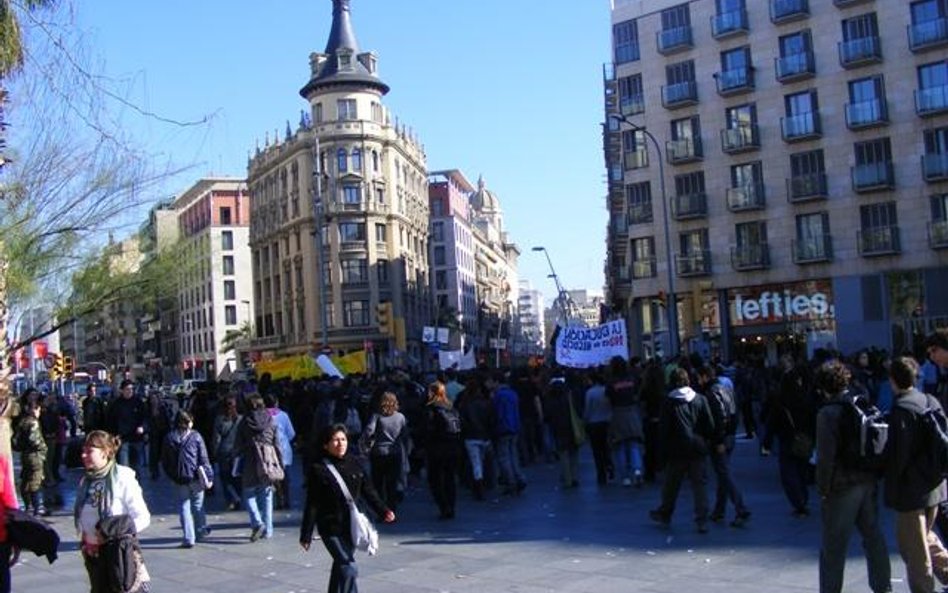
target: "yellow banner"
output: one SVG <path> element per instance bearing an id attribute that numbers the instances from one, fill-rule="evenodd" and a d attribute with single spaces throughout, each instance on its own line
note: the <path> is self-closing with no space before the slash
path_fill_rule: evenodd
<path id="1" fill-rule="evenodd" d="M 268 372 L 273 380 L 287 378 L 295 380 L 320 376 L 321 372 L 312 357 L 306 354 L 266 361 L 260 361 L 256 363 L 255 370 L 258 377 Z"/>
<path id="2" fill-rule="evenodd" d="M 354 373 L 367 374 L 367 358 L 365 350 L 359 350 L 343 356 L 336 356 L 330 357 L 334 365 L 345 375 L 356 374 Z"/>

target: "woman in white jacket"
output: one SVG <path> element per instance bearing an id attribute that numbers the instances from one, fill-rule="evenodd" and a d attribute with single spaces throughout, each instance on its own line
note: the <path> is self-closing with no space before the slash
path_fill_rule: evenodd
<path id="1" fill-rule="evenodd" d="M 105 542 L 98 527 L 100 520 L 126 514 L 134 524 L 135 532 L 140 534 L 150 523 L 150 515 L 134 470 L 116 463 L 115 457 L 121 443 L 119 438 L 97 429 L 86 436 L 82 452 L 82 460 L 85 470 L 77 489 L 74 511 L 74 519 L 80 537 L 82 554 L 89 577 L 92 593 L 107 592 L 109 569 L 101 552 Z"/>

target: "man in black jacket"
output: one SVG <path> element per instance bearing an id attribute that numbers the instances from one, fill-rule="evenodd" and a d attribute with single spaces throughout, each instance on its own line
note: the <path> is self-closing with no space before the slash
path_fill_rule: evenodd
<path id="1" fill-rule="evenodd" d="M 117 463 L 137 469 L 144 461 L 144 444 L 147 422 L 147 408 L 143 400 L 134 394 L 134 384 L 129 380 L 125 380 L 121 383 L 119 396 L 107 407 L 107 424 L 109 432 L 120 437 L 123 443 L 117 454 Z"/>
<path id="2" fill-rule="evenodd" d="M 940 475 L 933 476 L 921 459 L 926 456 L 920 454 L 928 444 L 921 422 L 926 409 L 933 408 L 940 414 L 944 413 L 936 399 L 918 391 L 914 386 L 918 375 L 918 366 L 913 358 L 900 357 L 893 360 L 890 370 L 890 381 L 897 400 L 889 416 L 889 429 L 885 452 L 887 461 L 884 475 L 885 493 L 885 505 L 896 511 L 895 529 L 898 548 L 905 564 L 910 591 L 914 593 L 931 593 L 935 586 L 935 574 L 942 580 L 948 575 L 948 554 L 938 536 L 932 531 L 939 503 L 946 500 L 946 484 Z"/>
<path id="3" fill-rule="evenodd" d="M 662 490 L 662 505 L 648 513 L 651 519 L 665 526 L 669 525 L 674 511 L 682 480 L 688 475 L 694 498 L 694 514 L 698 532 L 706 534 L 708 514 L 706 460 L 711 442 L 714 437 L 714 422 L 707 399 L 690 388 L 688 372 L 680 368 L 673 371 L 671 380 L 673 389 L 663 401 L 660 420 L 661 432 L 664 438 L 663 448 L 667 459 L 666 475 Z"/>

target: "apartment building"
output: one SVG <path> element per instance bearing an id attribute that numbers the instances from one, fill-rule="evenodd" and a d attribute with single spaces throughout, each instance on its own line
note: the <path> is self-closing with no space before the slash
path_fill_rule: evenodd
<path id="1" fill-rule="evenodd" d="M 628 319 L 635 354 L 668 353 L 673 341 L 686 350 L 726 356 L 759 355 L 772 360 L 785 351 L 801 355 L 827 345 L 848 353 L 871 346 L 897 351 L 918 346 L 921 334 L 948 320 L 948 268 L 948 12 L 945 0 L 649 0 L 612 0 L 613 61 L 604 70 L 605 110 L 604 149 L 609 178 L 607 287 L 610 307 Z"/>
<path id="2" fill-rule="evenodd" d="M 310 55 L 310 77 L 299 94 L 310 103 L 298 126 L 256 151 L 248 165 L 252 221 L 250 232 L 255 310 L 254 355 L 260 357 L 275 357 L 321 350 L 346 351 L 365 349 L 372 351 L 370 366 L 374 371 L 392 365 L 420 366 L 425 355 L 421 339 L 423 326 L 432 322 L 428 256 L 429 218 L 426 159 L 421 143 L 411 130 L 398 122 L 381 102 L 390 89 L 378 76 L 378 60 L 374 53 L 360 51 L 352 24 L 349 0 L 333 0 L 332 26 L 324 52 Z"/>

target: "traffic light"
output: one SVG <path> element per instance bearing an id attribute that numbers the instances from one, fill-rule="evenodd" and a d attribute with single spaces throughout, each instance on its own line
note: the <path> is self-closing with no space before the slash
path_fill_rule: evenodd
<path id="1" fill-rule="evenodd" d="M 64 374 L 68 377 L 72 377 L 74 370 L 74 359 L 68 356 L 64 358 L 63 369 L 64 367 Z"/>
<path id="2" fill-rule="evenodd" d="M 54 380 L 58 379 L 64 375 L 64 356 L 60 353 L 53 353 L 54 359 L 52 368 L 48 369 L 50 379 Z"/>
<path id="3" fill-rule="evenodd" d="M 381 334 L 388 336 L 394 335 L 394 323 L 392 306 L 392 302 L 382 302 L 377 305 L 377 319 L 378 329 Z"/>

